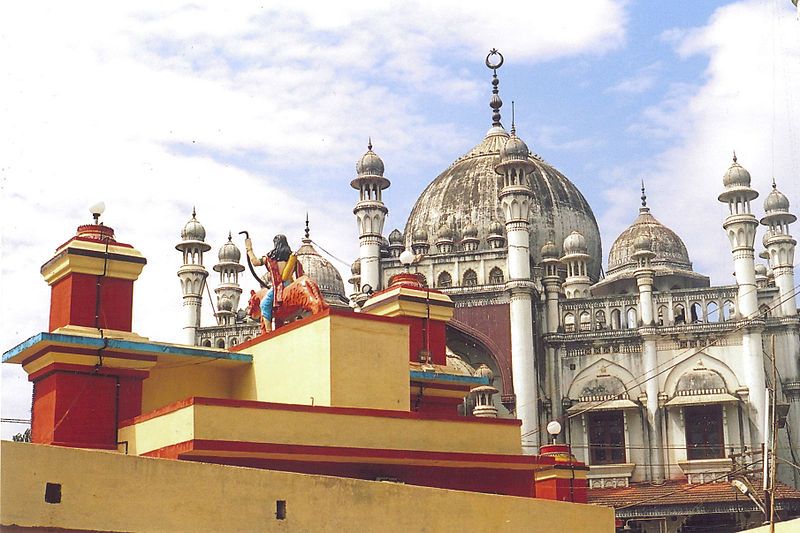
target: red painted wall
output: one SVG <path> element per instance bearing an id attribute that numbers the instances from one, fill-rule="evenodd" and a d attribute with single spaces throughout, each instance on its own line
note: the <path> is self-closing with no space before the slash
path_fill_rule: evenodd
<path id="1" fill-rule="evenodd" d="M 492 340 L 499 349 L 499 353 L 494 354 L 500 368 L 503 389 L 506 394 L 511 394 L 513 390 L 511 374 L 511 349 L 509 308 L 507 304 L 496 304 L 478 307 L 456 307 L 454 315 L 455 319 L 483 333 Z"/>
<path id="2" fill-rule="evenodd" d="M 405 319 L 410 323 L 409 340 L 409 360 L 413 362 L 420 362 L 419 354 L 424 349 L 429 349 L 432 364 L 446 365 L 446 322 L 409 317 Z"/>
<path id="3" fill-rule="evenodd" d="M 51 286 L 50 331 L 66 325 L 73 325 L 95 327 L 95 316 L 98 278 L 101 277 L 99 327 L 132 332 L 133 281 L 129 280 L 77 273 L 71 273 Z"/>

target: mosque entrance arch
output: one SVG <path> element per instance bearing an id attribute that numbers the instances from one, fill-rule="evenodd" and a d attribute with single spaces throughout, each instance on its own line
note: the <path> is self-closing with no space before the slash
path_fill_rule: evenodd
<path id="1" fill-rule="evenodd" d="M 511 370 L 504 360 L 501 349 L 495 341 L 482 332 L 458 320 L 453 319 L 447 324 L 446 339 L 447 347 L 456 355 L 473 368 L 477 369 L 481 364 L 485 364 L 491 369 L 495 376 L 493 385 L 500 391 L 493 397 L 500 416 L 512 416 L 509 411 L 501 402 L 503 395 L 511 394 L 513 390 L 511 379 Z"/>

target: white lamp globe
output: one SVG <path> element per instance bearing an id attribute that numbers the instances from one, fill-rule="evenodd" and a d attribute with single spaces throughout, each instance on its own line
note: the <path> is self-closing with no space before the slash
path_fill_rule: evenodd
<path id="1" fill-rule="evenodd" d="M 548 433 L 552 436 L 556 436 L 561 432 L 562 428 L 561 424 L 558 421 L 554 420 L 547 424 L 546 428 Z"/>

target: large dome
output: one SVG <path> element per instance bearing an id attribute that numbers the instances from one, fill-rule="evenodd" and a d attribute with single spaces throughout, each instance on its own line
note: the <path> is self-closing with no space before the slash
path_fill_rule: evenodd
<path id="1" fill-rule="evenodd" d="M 636 240 L 640 237 L 646 237 L 650 239 L 650 248 L 655 255 L 651 260 L 651 264 L 656 265 L 661 264 L 680 269 L 691 270 L 692 267 L 685 244 L 675 232 L 662 224 L 650 214 L 649 208 L 642 207 L 636 220 L 625 230 L 617 238 L 610 249 L 608 263 L 608 274 L 610 275 L 627 268 L 632 268 L 636 265 L 633 256 L 636 251 Z"/>
<path id="2" fill-rule="evenodd" d="M 341 276 L 337 269 L 328 261 L 318 253 L 312 245 L 310 238 L 304 238 L 302 244 L 295 253 L 297 259 L 301 264 L 305 273 L 317 283 L 324 298 L 329 305 L 341 307 L 349 307 L 349 303 L 345 293 L 345 287 Z"/>
<path id="3" fill-rule="evenodd" d="M 435 236 L 442 225 L 446 224 L 455 230 L 456 241 L 462 237 L 465 226 L 474 225 L 478 230 L 479 250 L 489 249 L 487 238 L 491 233 L 492 219 L 504 221 L 503 214 L 498 196 L 501 178 L 495 171 L 495 167 L 500 161 L 500 152 L 510 135 L 501 127 L 496 126 L 491 128 L 484 139 L 468 153 L 457 160 L 428 185 L 412 209 L 404 233 L 410 247 L 410 237 L 422 231 Z M 560 242 L 575 229 L 584 235 L 591 258 L 589 262 L 589 274 L 594 279 L 598 279 L 601 262 L 601 244 L 599 230 L 591 207 L 575 185 L 561 173 L 536 155 L 530 155 L 529 159 L 535 166 L 531 179 L 533 194 L 530 213 L 530 254 L 537 264 L 540 260 L 541 247 L 549 240 Z"/>

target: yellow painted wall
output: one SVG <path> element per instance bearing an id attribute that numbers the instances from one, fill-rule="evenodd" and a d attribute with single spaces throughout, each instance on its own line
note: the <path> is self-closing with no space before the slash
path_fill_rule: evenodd
<path id="1" fill-rule="evenodd" d="M 244 351 L 253 356 L 252 368 L 242 373 L 239 382 L 233 390 L 238 399 L 310 405 L 330 405 L 330 321 L 328 317 L 310 322 L 296 329 L 283 333 L 253 346 Z"/>
<path id="2" fill-rule="evenodd" d="M 408 358 L 409 335 L 407 327 L 378 321 L 339 316 L 331 316 L 331 405 L 336 406 L 374 408 L 410 411 L 409 363 Z"/>
<path id="3" fill-rule="evenodd" d="M 148 378 L 143 381 L 142 398 L 142 412 L 146 413 L 153 410 L 193 396 L 198 396 L 218 398 L 233 398 L 235 381 L 241 371 L 232 365 L 222 366 L 219 362 L 208 359 L 200 359 L 194 362 L 188 358 L 169 358 L 161 356 L 164 361 L 152 368 Z"/>
<path id="4" fill-rule="evenodd" d="M 425 533 L 456 531 L 504 532 L 550 530 L 590 533 L 614 532 L 613 509 L 533 499 L 454 491 L 405 485 L 127 456 L 111 452 L 93 451 L 3 441 L 1 447 L 0 523 L 4 526 L 44 527 L 85 530 L 122 531 L 221 531 L 340 532 L 359 530 L 374 532 L 411 531 Z M 62 484 L 62 503 L 44 503 L 45 482 L 57 482 Z M 276 500 L 286 501 L 286 520 L 275 519 Z"/>
<path id="5" fill-rule="evenodd" d="M 515 425 L 437 420 L 422 420 L 403 418 L 384 418 L 369 416 L 220 406 L 193 405 L 162 416 L 120 429 L 119 440 L 129 442 L 129 454 L 142 454 L 192 438 L 218 440 L 365 448 L 509 454 L 522 454 L 519 436 L 519 427 Z"/>
<path id="6" fill-rule="evenodd" d="M 404 325 L 334 315 L 330 315 L 268 339 L 245 350 L 253 359 L 252 368 L 239 372 L 232 390 L 234 398 L 292 404 L 376 408 L 408 411 L 409 406 L 408 327 Z"/>

